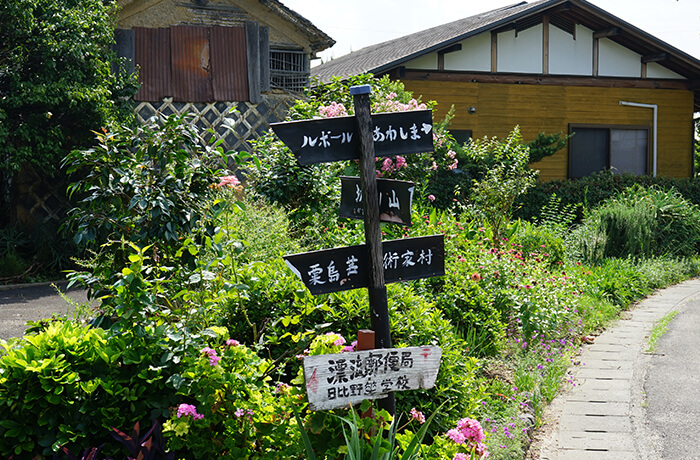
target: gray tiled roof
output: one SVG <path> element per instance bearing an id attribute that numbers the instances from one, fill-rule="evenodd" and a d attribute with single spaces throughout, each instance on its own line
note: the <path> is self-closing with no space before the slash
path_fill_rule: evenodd
<path id="1" fill-rule="evenodd" d="M 311 69 L 311 75 L 319 78 L 324 83 L 329 81 L 332 76 L 346 77 L 369 72 L 378 73 L 401 64 L 418 56 L 446 47 L 499 25 L 511 21 L 514 17 L 523 15 L 531 10 L 538 9 L 544 5 L 557 3 L 562 0 L 540 0 L 530 3 L 523 2 L 465 18 L 392 40 L 370 46 L 332 60 Z"/>

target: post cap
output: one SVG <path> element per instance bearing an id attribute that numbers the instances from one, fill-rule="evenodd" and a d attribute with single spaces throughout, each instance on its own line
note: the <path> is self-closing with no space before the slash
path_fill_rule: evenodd
<path id="1" fill-rule="evenodd" d="M 371 93 L 371 86 L 367 84 L 368 85 L 359 85 L 350 87 L 350 94 L 354 96 L 357 95 L 367 94 Z"/>

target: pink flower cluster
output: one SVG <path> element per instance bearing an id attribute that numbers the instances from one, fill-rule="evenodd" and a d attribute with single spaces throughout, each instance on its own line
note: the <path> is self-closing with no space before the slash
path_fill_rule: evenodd
<path id="1" fill-rule="evenodd" d="M 216 186 L 219 188 L 227 187 L 232 188 L 240 185 L 240 182 L 238 178 L 234 175 L 228 175 L 223 177 L 222 176 L 220 183 Z"/>
<path id="2" fill-rule="evenodd" d="M 459 445 L 466 445 L 470 451 L 475 452 L 478 458 L 486 458 L 489 454 L 485 444 L 483 442 L 485 439 L 485 435 L 479 422 L 475 420 L 467 418 L 463 418 L 457 422 L 457 428 L 452 429 L 447 432 L 447 436 Z M 458 460 L 469 458 L 461 454 L 457 454 L 452 460 Z"/>
<path id="3" fill-rule="evenodd" d="M 207 355 L 209 359 L 209 364 L 212 366 L 216 366 L 220 360 L 222 358 L 217 355 L 217 351 L 208 347 L 206 347 L 202 349 L 202 353 Z"/>
<path id="4" fill-rule="evenodd" d="M 252 422 L 252 417 L 254 413 L 254 411 L 250 409 L 245 410 L 247 409 L 238 408 L 234 413 L 235 416 L 239 418 L 246 416 L 247 416 L 248 420 Z"/>
<path id="5" fill-rule="evenodd" d="M 240 342 L 236 340 L 232 339 L 228 339 L 226 342 L 226 346 L 239 346 L 240 344 Z"/>
<path id="6" fill-rule="evenodd" d="M 339 104 L 333 101 L 327 106 L 320 106 L 319 111 L 320 115 L 327 118 L 343 116 L 347 116 L 348 114 L 346 109 L 343 104 Z"/>
<path id="7" fill-rule="evenodd" d="M 425 422 L 425 418 L 424 414 L 420 411 L 419 411 L 414 408 L 412 408 L 410 412 L 410 414 L 413 420 L 415 420 L 420 424 L 426 423 Z"/>
<path id="8" fill-rule="evenodd" d="M 391 173 L 399 170 L 407 166 L 406 158 L 397 154 L 395 163 L 391 158 L 386 158 L 383 160 L 381 170 L 386 173 Z"/>
<path id="9" fill-rule="evenodd" d="M 351 352 L 355 351 L 355 347 L 357 346 L 357 342 L 356 340 L 352 342 L 351 343 L 349 346 L 345 346 L 342 350 L 341 348 L 341 353 L 344 352 Z"/>
<path id="10" fill-rule="evenodd" d="M 395 99 L 398 95 L 394 92 L 387 94 L 385 98 L 377 103 L 372 111 L 379 112 L 402 112 L 414 110 L 423 110 L 427 108 L 426 103 L 419 103 L 416 99 L 412 99 L 407 103 L 403 103 Z"/>
<path id="11" fill-rule="evenodd" d="M 196 406 L 188 404 L 179 404 L 177 411 L 177 417 L 180 418 L 183 416 L 191 416 L 195 420 L 201 419 L 205 416 L 197 412 Z"/>

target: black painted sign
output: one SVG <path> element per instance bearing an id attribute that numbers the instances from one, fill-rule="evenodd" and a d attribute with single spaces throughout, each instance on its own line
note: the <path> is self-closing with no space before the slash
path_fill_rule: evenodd
<path id="1" fill-rule="evenodd" d="M 318 119 L 274 123 L 270 125 L 273 131 L 294 154 L 302 165 L 358 159 L 360 158 L 359 139 L 356 134 L 355 116 L 346 116 Z M 382 157 L 434 151 L 432 125 L 432 110 L 417 110 L 415 111 L 372 114 L 373 129 L 372 134 L 376 156 Z"/>
<path id="2" fill-rule="evenodd" d="M 379 217 L 382 222 L 403 224 L 401 225 L 411 226 L 411 212 L 412 200 L 416 185 L 412 182 L 388 179 L 377 179 L 377 187 L 379 195 Z M 339 213 L 340 217 L 359 219 L 364 219 L 364 209 L 362 199 L 362 191 L 359 177 L 353 177 L 341 176 L 341 200 Z"/>
<path id="3" fill-rule="evenodd" d="M 314 295 L 368 287 L 369 280 L 368 265 L 368 250 L 366 244 L 283 256 L 290 269 L 304 282 L 310 292 Z M 385 282 L 389 283 L 444 275 L 444 234 L 386 241 L 382 242 L 383 264 Z"/>

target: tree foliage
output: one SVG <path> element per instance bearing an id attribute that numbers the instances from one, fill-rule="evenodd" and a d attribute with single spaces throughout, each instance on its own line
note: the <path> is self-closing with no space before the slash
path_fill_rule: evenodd
<path id="1" fill-rule="evenodd" d="M 130 96 L 136 88 L 133 77 L 117 76 L 110 71 L 114 62 L 110 48 L 113 41 L 113 3 L 96 0 L 14 0 L 4 3 L 0 11 L 0 82 L 0 150 L 4 153 L 0 168 L 0 172 L 11 175 L 27 162 L 49 172 L 56 171 L 63 156 L 72 149 L 92 145 L 95 131 L 114 120 L 124 121 L 126 96 Z"/>

